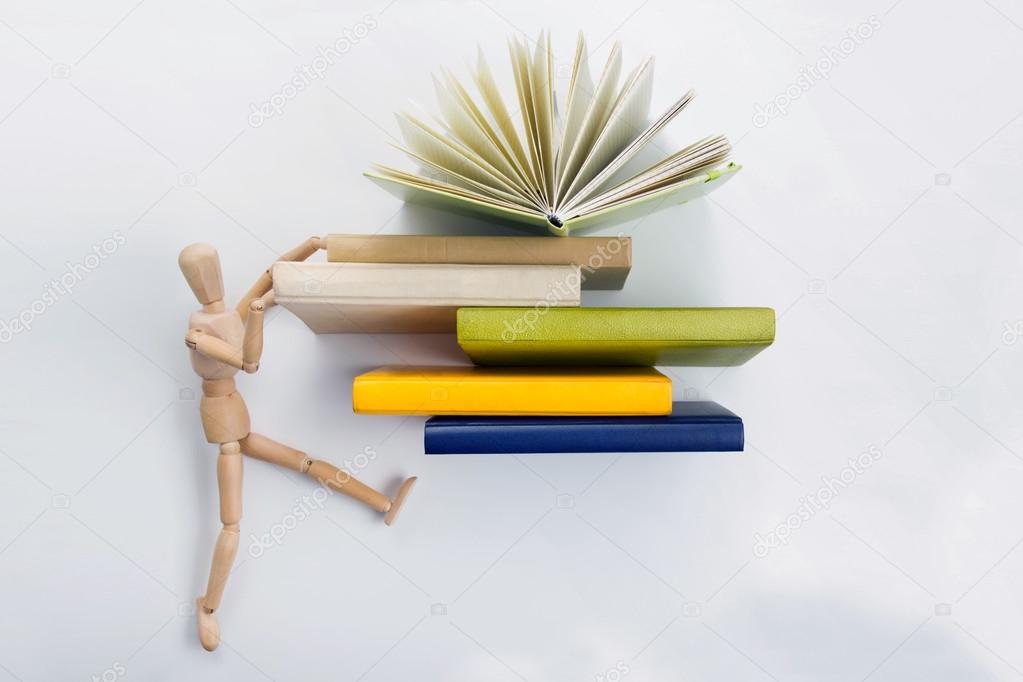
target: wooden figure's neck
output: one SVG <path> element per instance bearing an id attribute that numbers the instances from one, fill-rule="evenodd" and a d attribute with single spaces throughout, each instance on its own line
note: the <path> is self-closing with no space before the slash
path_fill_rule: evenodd
<path id="1" fill-rule="evenodd" d="M 218 300 L 203 305 L 202 310 L 207 313 L 220 313 L 225 311 L 225 308 L 223 300 Z"/>

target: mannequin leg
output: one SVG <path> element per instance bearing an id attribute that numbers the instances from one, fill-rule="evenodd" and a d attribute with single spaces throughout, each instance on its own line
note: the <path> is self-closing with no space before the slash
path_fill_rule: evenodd
<path id="1" fill-rule="evenodd" d="M 306 474 L 332 489 L 354 498 L 379 512 L 385 513 L 385 522 L 388 526 L 393 523 L 416 479 L 412 477 L 403 482 L 393 500 L 352 477 L 349 473 L 321 460 L 314 460 L 305 453 L 255 433 L 251 433 L 240 441 L 242 451 L 247 455 Z"/>
<path id="2" fill-rule="evenodd" d="M 241 449 L 238 442 L 221 443 L 217 464 L 218 483 L 220 503 L 220 516 L 222 527 L 215 545 L 206 593 L 197 600 L 197 616 L 200 641 L 205 649 L 209 651 L 216 649 L 220 641 L 219 624 L 214 613 L 219 608 L 225 586 L 235 559 L 239 545 L 240 529 L 239 525 L 242 511 L 242 462 Z"/>

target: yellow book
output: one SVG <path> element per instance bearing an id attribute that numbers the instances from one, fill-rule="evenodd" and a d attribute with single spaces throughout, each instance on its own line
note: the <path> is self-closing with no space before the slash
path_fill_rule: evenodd
<path id="1" fill-rule="evenodd" d="M 553 368 L 478 367 L 466 366 L 402 367 L 383 367 L 356 377 L 353 386 L 353 410 L 360 414 L 440 415 L 606 416 L 667 415 L 672 409 L 671 380 L 650 367 Z"/>

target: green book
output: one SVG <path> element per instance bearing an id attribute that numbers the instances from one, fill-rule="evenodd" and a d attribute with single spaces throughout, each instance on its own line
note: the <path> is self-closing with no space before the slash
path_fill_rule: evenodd
<path id="1" fill-rule="evenodd" d="M 709 308 L 558 308 L 465 307 L 457 311 L 457 336 L 459 345 L 477 365 L 615 365 L 736 366 L 744 363 L 772 343 L 775 335 L 775 314 L 774 309 L 759 307 Z"/>

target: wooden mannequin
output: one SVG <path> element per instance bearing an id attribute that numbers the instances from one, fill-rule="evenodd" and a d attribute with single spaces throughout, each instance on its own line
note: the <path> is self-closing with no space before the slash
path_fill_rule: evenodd
<path id="1" fill-rule="evenodd" d="M 197 599 L 197 621 L 200 641 L 206 650 L 213 651 L 220 642 L 219 625 L 214 612 L 219 608 L 224 588 L 239 546 L 242 491 L 242 454 L 308 474 L 323 485 L 352 497 L 385 514 L 384 523 L 391 525 L 417 478 L 408 478 L 400 486 L 393 500 L 360 482 L 344 471 L 326 462 L 312 459 L 307 454 L 250 431 L 250 418 L 243 399 L 236 390 L 234 376 L 240 369 L 250 374 L 257 371 L 263 347 L 263 324 L 265 308 L 274 305 L 270 270 L 266 270 L 233 310 L 225 309 L 219 258 L 214 248 L 205 244 L 194 244 L 184 248 L 179 257 L 179 266 L 202 308 L 191 315 L 185 341 L 191 352 L 191 366 L 202 379 L 201 420 L 207 441 L 219 445 L 217 470 L 222 528 L 215 545 L 206 593 Z M 324 246 L 324 240 L 313 237 L 279 258 L 286 261 L 304 260 Z"/>

